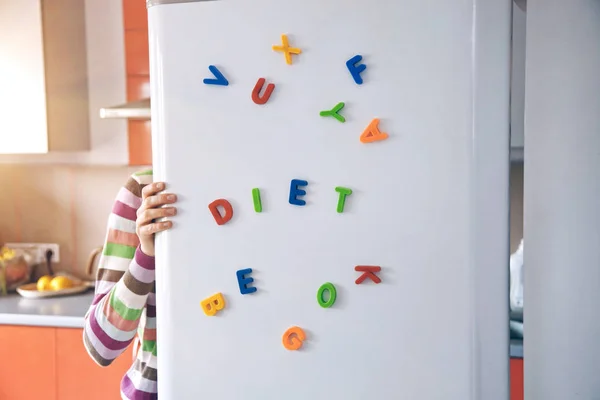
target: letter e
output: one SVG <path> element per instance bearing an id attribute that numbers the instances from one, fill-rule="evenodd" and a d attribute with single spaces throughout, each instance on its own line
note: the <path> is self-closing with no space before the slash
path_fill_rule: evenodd
<path id="1" fill-rule="evenodd" d="M 298 196 L 302 196 L 306 195 L 306 191 L 298 188 L 301 186 L 307 186 L 308 182 L 304 180 L 293 179 L 291 182 L 290 188 L 289 203 L 293 205 L 303 206 L 307 203 L 303 200 L 298 198 Z"/>

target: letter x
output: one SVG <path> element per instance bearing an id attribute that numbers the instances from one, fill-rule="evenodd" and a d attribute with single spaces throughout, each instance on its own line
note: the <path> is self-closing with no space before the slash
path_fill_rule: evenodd
<path id="1" fill-rule="evenodd" d="M 272 47 L 273 50 L 279 52 L 283 52 L 285 56 L 286 63 L 291 66 L 292 62 L 292 54 L 297 55 L 301 54 L 301 49 L 297 48 L 290 47 L 287 35 L 283 34 L 281 37 L 282 42 L 282 46 L 274 45 Z"/>
<path id="2" fill-rule="evenodd" d="M 380 266 L 356 266 L 354 271 L 363 272 L 363 273 L 355 282 L 356 284 L 360 284 L 364 282 L 369 277 L 373 282 L 377 284 L 381 282 L 381 279 L 374 273 L 382 271 Z"/>

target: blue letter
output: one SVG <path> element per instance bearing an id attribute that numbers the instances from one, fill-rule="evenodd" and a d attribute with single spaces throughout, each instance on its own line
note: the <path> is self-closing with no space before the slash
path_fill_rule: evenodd
<path id="1" fill-rule="evenodd" d="M 245 275 L 252 273 L 252 269 L 244 269 L 242 270 L 238 270 L 236 273 L 241 294 L 249 294 L 253 293 L 257 291 L 257 287 L 247 287 L 247 285 L 252 283 L 255 280 L 252 278 L 245 278 Z"/>
<path id="2" fill-rule="evenodd" d="M 228 86 L 229 82 L 216 66 L 210 64 L 209 69 L 213 74 L 216 78 L 208 78 L 203 80 L 204 84 L 211 85 L 213 85 Z"/>
<path id="3" fill-rule="evenodd" d="M 357 55 L 346 61 L 346 65 L 354 80 L 359 86 L 364 82 L 360 74 L 366 70 L 366 64 L 361 64 L 357 65 L 362 59 L 362 55 Z"/>
<path id="4" fill-rule="evenodd" d="M 306 191 L 298 188 L 300 186 L 306 186 L 308 185 L 307 181 L 295 179 L 294 178 L 291 182 L 289 201 L 289 203 L 293 205 L 303 206 L 307 203 L 305 201 L 297 198 L 298 196 L 302 196 L 306 195 Z"/>

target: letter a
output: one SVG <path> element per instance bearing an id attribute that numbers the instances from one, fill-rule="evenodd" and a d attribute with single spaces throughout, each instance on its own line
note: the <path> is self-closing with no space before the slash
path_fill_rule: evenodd
<path id="1" fill-rule="evenodd" d="M 231 220 L 233 216 L 233 209 L 231 204 L 227 200 L 223 199 L 218 199 L 210 203 L 208 207 L 218 225 L 223 225 Z M 218 209 L 220 205 L 224 210 L 224 215 L 221 215 Z"/>
<path id="2" fill-rule="evenodd" d="M 379 124 L 379 119 L 375 118 L 371 122 L 363 132 L 360 137 L 360 141 L 363 143 L 372 143 L 372 142 L 384 140 L 388 138 L 388 134 L 380 131 L 378 126 Z"/>

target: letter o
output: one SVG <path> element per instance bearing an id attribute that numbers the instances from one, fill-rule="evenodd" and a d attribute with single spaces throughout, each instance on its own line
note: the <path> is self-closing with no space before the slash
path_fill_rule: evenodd
<path id="1" fill-rule="evenodd" d="M 317 300 L 320 306 L 324 308 L 329 308 L 333 306 L 336 300 L 336 290 L 335 286 L 331 283 L 327 282 L 320 287 L 317 293 Z M 323 297 L 325 291 L 329 291 L 329 298 L 326 302 Z"/>

